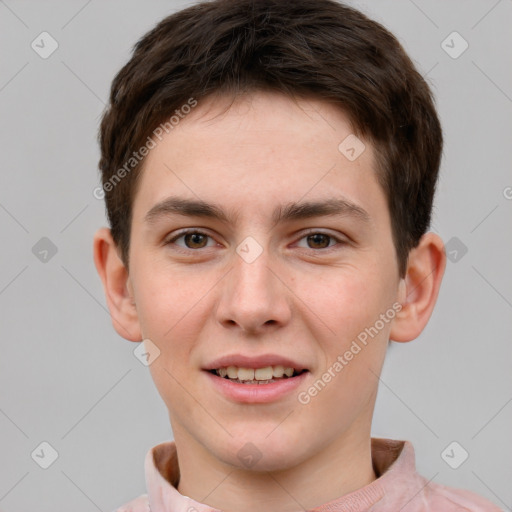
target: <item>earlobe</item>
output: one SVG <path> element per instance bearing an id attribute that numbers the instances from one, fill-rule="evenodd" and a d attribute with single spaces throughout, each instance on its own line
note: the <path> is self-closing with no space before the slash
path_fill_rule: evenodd
<path id="1" fill-rule="evenodd" d="M 406 275 L 400 282 L 398 295 L 402 308 L 395 318 L 390 334 L 390 339 L 394 341 L 403 342 L 411 341 L 419 336 L 430 318 L 437 299 L 446 264 L 446 257 L 443 243 L 440 237 L 434 233 L 429 232 L 422 237 L 417 247 L 410 251 L 408 261 Z"/>
<path id="2" fill-rule="evenodd" d="M 141 341 L 141 331 L 133 295 L 133 290 L 129 278 L 128 272 L 118 253 L 117 247 L 108 228 L 101 228 L 95 233 L 93 244 L 93 251 L 95 266 L 103 284 L 105 294 L 113 325 L 118 334 L 129 341 Z"/>

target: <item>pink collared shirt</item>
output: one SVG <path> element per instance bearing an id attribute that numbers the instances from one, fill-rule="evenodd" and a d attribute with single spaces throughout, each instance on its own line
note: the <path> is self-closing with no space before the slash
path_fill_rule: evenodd
<path id="1" fill-rule="evenodd" d="M 310 512 L 451 512 L 459 511 L 470 512 L 499 512 L 503 510 L 489 501 L 470 491 L 448 487 L 428 481 L 416 472 L 414 449 L 411 442 L 377 438 L 371 438 L 372 460 L 377 479 L 366 486 L 311 510 Z M 167 442 L 157 445 L 148 451 L 145 461 L 145 469 L 147 493 L 119 508 L 114 512 L 221 512 L 179 493 L 176 487 L 179 480 L 179 471 L 175 443 Z"/>

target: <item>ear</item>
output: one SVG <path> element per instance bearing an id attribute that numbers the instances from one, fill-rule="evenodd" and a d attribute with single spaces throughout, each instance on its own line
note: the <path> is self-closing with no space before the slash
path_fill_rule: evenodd
<path id="1" fill-rule="evenodd" d="M 95 233 L 93 245 L 94 260 L 97 271 L 102 281 L 113 326 L 120 336 L 130 341 L 141 341 L 142 339 L 139 321 L 133 297 L 133 293 L 128 272 L 119 255 L 117 247 L 108 228 L 101 228 Z"/>
<path id="2" fill-rule="evenodd" d="M 395 316 L 390 333 L 390 339 L 399 342 L 406 342 L 411 341 L 419 336 L 429 320 L 437 299 L 446 264 L 446 256 L 442 240 L 437 234 L 430 232 L 423 235 L 417 247 L 412 250 L 409 255 L 405 279 L 400 280 L 399 301 L 402 305 L 402 309 Z"/>

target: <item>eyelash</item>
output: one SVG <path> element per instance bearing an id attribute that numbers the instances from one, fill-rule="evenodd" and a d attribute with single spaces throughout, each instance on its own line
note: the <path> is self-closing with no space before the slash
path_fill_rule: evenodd
<path id="1" fill-rule="evenodd" d="M 339 238 L 338 238 L 331 234 L 322 232 L 322 231 L 313 230 L 304 234 L 299 240 L 302 240 L 312 235 L 319 234 L 326 236 L 330 239 L 336 241 L 337 244 L 320 249 L 307 248 L 312 251 L 317 252 L 330 252 L 338 245 L 342 246 L 347 244 L 348 242 Z M 199 234 L 207 237 L 213 240 L 213 237 L 207 233 L 196 229 L 188 229 L 180 232 L 176 235 L 170 239 L 165 242 L 165 245 L 171 245 L 177 240 L 187 235 L 194 234 Z M 198 252 L 202 249 L 206 249 L 209 247 L 205 247 L 197 249 L 185 248 L 176 245 L 176 250 L 183 253 Z"/>

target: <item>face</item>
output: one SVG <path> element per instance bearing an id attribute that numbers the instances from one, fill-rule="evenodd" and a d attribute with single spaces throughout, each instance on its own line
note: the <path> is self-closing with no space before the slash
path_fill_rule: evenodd
<path id="1" fill-rule="evenodd" d="M 339 145 L 354 132 L 345 114 L 323 101 L 302 99 L 295 102 L 279 94 L 257 93 L 239 99 L 228 108 L 230 100 L 219 98 L 202 101 L 164 137 L 147 156 L 133 206 L 130 251 L 129 289 L 134 299 L 141 335 L 159 348 L 160 356 L 150 365 L 151 374 L 168 409 L 176 441 L 192 444 L 219 461 L 241 467 L 247 450 L 260 458 L 258 469 L 279 470 L 302 463 L 346 440 L 368 442 L 378 379 L 387 346 L 400 282 L 386 199 L 376 177 L 374 152 L 366 140 L 364 151 L 356 158 L 362 146 Z"/>

